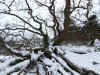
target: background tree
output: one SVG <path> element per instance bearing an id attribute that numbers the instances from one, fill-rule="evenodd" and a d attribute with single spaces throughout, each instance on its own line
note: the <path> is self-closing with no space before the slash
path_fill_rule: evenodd
<path id="1" fill-rule="evenodd" d="M 60 39 L 59 37 L 60 41 L 57 42 L 66 41 L 67 43 L 70 39 L 71 42 L 71 40 L 76 41 L 74 40 L 81 41 L 84 39 L 84 41 L 87 41 L 83 38 L 85 37 L 79 37 L 81 36 L 79 35 L 84 36 L 84 32 L 79 32 L 81 29 L 82 28 L 78 26 L 86 25 L 85 22 L 86 21 L 88 21 L 88 19 L 92 10 L 93 5 L 92 4 L 92 0 L 87 0 L 89 1 L 85 0 L 84 1 L 82 0 L 78 0 L 80 1 L 74 0 L 66 0 L 66 3 L 64 11 L 64 31 L 63 29 L 60 33 Z M 75 37 L 74 34 L 78 35 Z M 75 33 L 73 32 L 71 31 L 75 31 Z M 84 5 L 85 3 L 85 7 Z"/>

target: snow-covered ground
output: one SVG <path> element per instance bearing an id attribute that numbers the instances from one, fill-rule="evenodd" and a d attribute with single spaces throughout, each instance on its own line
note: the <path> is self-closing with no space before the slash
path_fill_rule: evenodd
<path id="1" fill-rule="evenodd" d="M 60 50 L 63 50 L 65 53 L 65 57 L 69 59 L 71 61 L 76 65 L 82 68 L 85 68 L 89 70 L 92 70 L 98 73 L 99 75 L 100 73 L 100 50 L 99 52 L 100 49 L 97 50 L 97 46 L 96 48 L 97 44 L 97 43 L 93 45 L 95 46 L 84 46 L 86 45 L 76 46 L 71 44 L 59 46 L 56 47 Z M 100 41 L 98 45 L 99 45 L 100 48 Z M 99 42 L 97 40 L 94 42 Z"/>
<path id="2" fill-rule="evenodd" d="M 77 46 L 69 44 L 67 45 L 56 46 L 56 48 L 60 49 L 58 50 L 63 50 L 65 53 L 65 57 L 71 61 L 76 65 L 82 68 L 84 68 L 95 71 L 96 72 L 99 74 L 100 74 L 100 52 L 99 51 L 95 51 L 96 48 L 94 47 L 84 46 L 86 45 Z M 1 75 L 5 75 L 11 70 L 12 72 L 12 69 L 16 69 L 16 66 L 18 66 L 22 68 L 26 67 L 25 64 L 26 66 L 29 62 L 29 60 L 27 60 L 17 65 L 15 65 L 15 66 L 10 68 L 8 65 L 8 64 L 16 59 L 20 59 L 18 57 L 8 56 L 0 55 L 0 75 L 3 74 Z M 47 59 L 45 59 L 44 62 L 49 61 L 51 62 L 47 62 L 47 64 L 51 64 L 55 65 L 55 66 L 50 69 L 55 69 L 56 65 L 58 68 L 60 66 L 51 61 Z M 84 54 L 78 54 L 78 52 L 82 53 Z M 41 66 L 40 64 L 39 66 Z M 16 75 L 15 73 L 14 75 Z M 69 75 L 68 73 L 67 75 Z"/>
<path id="3" fill-rule="evenodd" d="M 94 42 L 93 46 L 82 45 L 78 46 L 78 45 L 69 44 L 65 45 L 57 46 L 56 47 L 60 52 L 61 50 L 65 52 L 65 57 L 71 61 L 73 62 L 71 63 L 73 63 L 78 66 L 78 67 L 83 68 L 90 70 L 92 70 L 98 73 L 99 75 L 100 73 L 100 40 L 96 39 Z"/>

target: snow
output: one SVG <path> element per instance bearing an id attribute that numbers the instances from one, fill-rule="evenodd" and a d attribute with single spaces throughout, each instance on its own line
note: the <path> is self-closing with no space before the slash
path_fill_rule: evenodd
<path id="1" fill-rule="evenodd" d="M 37 52 L 39 53 L 34 53 L 34 51 L 32 51 L 31 56 L 31 60 L 35 60 L 36 61 L 43 53 L 39 51 Z"/>
<path id="2" fill-rule="evenodd" d="M 7 75 L 7 73 L 11 72 L 17 68 L 19 68 L 24 69 L 27 65 L 29 62 L 29 60 L 25 60 L 25 61 L 18 64 L 16 64 L 16 65 L 11 67 L 10 65 L 9 67 L 9 64 L 17 59 L 21 59 L 21 58 L 13 56 L 8 56 L 0 55 L 0 60 L 2 60 L 3 62 L 0 61 L 0 75 Z M 3 60 L 4 60 L 5 61 L 3 61 Z"/>
<path id="3" fill-rule="evenodd" d="M 60 52 L 63 55 L 73 63 L 78 66 L 78 67 L 83 68 L 90 70 L 92 70 L 98 73 L 99 75 L 100 73 L 100 53 L 99 49 L 98 51 L 95 51 L 97 50 L 95 49 L 100 47 L 100 40 L 96 39 L 94 42 L 94 46 L 78 45 L 71 44 L 56 46 L 55 47 L 51 46 L 50 45 L 50 49 L 51 53 L 53 48 L 57 48 L 59 54 Z M 24 69 L 30 62 L 30 60 L 26 60 L 13 66 L 9 66 L 10 63 L 18 59 L 22 59 L 21 58 L 13 56 L 8 56 L 0 55 L 0 74 L 5 75 L 10 72 L 16 69 L 17 68 L 19 68 Z M 67 67 L 70 70 L 76 75 L 80 75 L 79 74 L 72 70 L 71 69 L 60 57 L 58 57 L 54 54 L 51 55 L 56 58 L 57 58 L 58 61 L 59 59 L 59 63 L 53 59 L 49 60 L 48 58 L 43 59 L 43 62 L 47 65 L 52 67 L 48 67 L 48 71 L 53 71 L 53 73 L 54 75 L 58 75 L 60 74 L 56 71 L 59 69 L 63 74 L 64 72 L 64 75 L 70 75 L 70 73 L 63 71 L 65 70 L 61 67 L 62 65 Z M 43 53 L 39 51 L 37 54 L 32 51 L 31 56 L 31 60 L 37 61 L 38 58 L 42 55 L 43 55 Z M 26 55 L 30 54 L 29 53 L 28 51 L 23 51 L 23 50 L 18 52 L 9 46 L 7 44 L 7 47 L 11 49 L 11 50 L 16 52 L 19 53 L 20 53 L 25 56 Z M 43 66 L 40 64 L 42 63 L 38 64 L 39 70 L 40 68 L 40 73 L 42 74 L 45 72 L 42 69 Z M 79 53 L 83 53 L 84 54 L 79 54 Z M 17 73 L 15 74 L 17 75 Z"/>
<path id="4" fill-rule="evenodd" d="M 73 52 L 80 52 L 87 53 L 94 52 L 95 51 L 95 47 L 94 46 L 92 47 L 84 45 L 79 46 L 77 45 L 67 44 L 67 45 L 55 46 L 59 49 L 58 50 L 68 51 Z"/>
<path id="5" fill-rule="evenodd" d="M 94 42 L 95 49 L 96 51 L 100 51 L 100 40 L 96 39 Z"/>
<path id="6" fill-rule="evenodd" d="M 70 53 L 68 53 L 67 51 L 66 57 L 70 59 L 72 62 L 78 66 L 82 67 L 80 68 L 85 68 L 90 70 L 94 70 L 96 72 L 100 74 L 100 51 L 98 54 L 98 52 L 86 54 L 85 55 L 81 55 L 73 53 L 68 52 Z M 98 64 L 93 65 L 93 62 L 97 62 Z M 98 69 L 97 67 L 98 65 Z"/>
<path id="7" fill-rule="evenodd" d="M 81 45 L 83 46 L 76 46 L 70 45 L 64 46 L 65 45 L 61 46 L 57 47 L 57 48 L 62 50 L 65 51 L 65 57 L 69 59 L 71 61 L 76 65 L 82 68 L 84 68 L 95 71 L 96 72 L 99 74 L 100 74 L 100 51 L 96 52 L 95 51 L 95 47 L 91 47 L 85 46 Z M 77 52 L 83 52 L 88 54 L 81 54 L 73 53 L 74 51 Z M 93 64 L 93 62 L 96 62 L 98 64 Z M 97 43 L 99 40 L 96 40 Z"/>
<path id="8" fill-rule="evenodd" d="M 99 75 L 100 73 L 100 54 L 99 50 L 98 52 L 95 52 L 95 47 L 86 46 L 84 45 L 80 46 L 70 45 L 72 44 L 68 45 L 56 46 L 57 49 L 62 50 L 58 52 L 64 51 L 65 52 L 64 54 L 66 58 L 70 60 L 70 61 L 76 65 L 81 68 L 85 68 L 89 70 L 92 70 L 98 73 Z M 26 67 L 29 62 L 29 60 L 27 60 L 23 62 L 12 67 L 10 67 L 8 66 L 10 62 L 15 61 L 13 60 L 19 59 L 18 57 L 8 56 L 0 55 L 0 74 L 6 75 L 7 73 L 13 70 L 17 67 L 19 67 L 23 69 L 25 67 Z M 70 73 L 66 73 L 63 69 L 59 63 L 58 63 L 53 59 L 49 60 L 48 57 L 46 60 L 46 58 L 42 61 L 45 63 L 46 61 L 46 65 L 50 65 L 52 66 L 47 69 L 50 71 L 54 70 L 53 71 L 54 73 L 52 74 L 56 75 L 60 75 L 57 73 L 57 69 L 61 70 L 63 74 L 64 73 L 66 75 L 70 75 Z M 70 71 L 71 69 L 69 67 L 61 58 L 57 57 L 55 56 L 57 55 L 52 55 L 55 57 L 59 60 L 60 64 L 61 62 L 63 66 L 66 66 Z M 34 59 L 38 60 L 36 59 L 42 54 L 40 51 L 39 55 L 37 55 L 34 53 L 32 53 L 32 59 L 31 57 L 32 61 Z M 43 66 L 41 64 L 37 65 L 39 66 L 41 75 L 45 73 L 44 72 L 42 69 Z M 78 54 L 73 52 L 76 51 L 84 52 L 87 54 Z M 76 75 L 80 75 L 74 71 L 71 71 Z M 14 75 L 17 75 L 17 73 L 15 74 L 14 72 Z"/>
<path id="9" fill-rule="evenodd" d="M 57 58 L 59 61 L 61 65 L 58 64 L 58 65 L 57 65 L 57 63 L 56 63 L 57 66 L 55 68 L 57 68 L 62 71 L 62 73 L 64 73 L 64 75 L 70 75 L 70 73 L 68 73 L 66 74 L 65 70 L 63 70 L 63 68 L 61 67 L 63 65 L 63 66 L 66 66 L 68 70 L 69 70 L 74 73 L 75 75 L 79 75 L 78 73 L 70 69 L 70 67 L 60 57 L 58 57 L 56 55 L 53 55 L 55 58 Z M 58 66 L 58 65 L 60 65 Z"/>
<path id="10" fill-rule="evenodd" d="M 93 0 L 92 3 L 93 3 L 93 7 L 92 12 L 96 14 L 97 15 L 98 23 L 100 23 L 100 0 Z"/>
<path id="11" fill-rule="evenodd" d="M 49 72 L 50 71 L 53 71 L 53 75 L 59 75 L 59 73 L 57 71 L 58 69 L 63 73 L 66 75 L 70 75 L 70 73 L 66 73 L 64 69 L 62 68 L 60 64 L 55 61 L 54 59 L 50 60 L 48 59 L 44 59 L 44 62 L 46 62 L 46 65 L 50 65 L 50 67 L 48 67 Z M 64 63 L 63 62 L 60 58 L 61 62 L 61 63 L 65 64 L 64 66 L 65 66 L 67 65 Z"/>
<path id="12" fill-rule="evenodd" d="M 100 50 L 99 52 L 100 48 L 100 42 L 97 38 L 94 43 L 94 46 L 92 47 L 83 45 L 79 46 L 70 44 L 66 45 L 56 46 L 56 49 L 57 47 L 59 53 L 64 54 L 66 58 L 67 58 L 71 61 L 76 65 L 82 68 L 84 68 L 88 69 L 93 70 L 99 74 L 100 74 Z M 15 60 L 20 58 L 12 56 L 8 56 L 0 55 L 0 75 L 7 75 L 8 72 L 10 72 L 18 67 L 22 69 L 26 67 L 27 65 L 28 63 L 29 65 L 29 60 L 26 60 L 14 66 L 10 67 L 9 68 L 9 63 L 10 63 Z M 38 14 L 39 18 L 44 18 L 42 19 L 49 20 L 47 22 L 50 27 L 51 24 L 51 26 L 53 25 L 51 16 L 49 12 L 48 12 L 46 7 L 42 7 L 38 8 L 37 4 L 32 5 L 34 4 L 31 1 L 30 4 L 31 2 L 30 6 L 35 8 L 31 8 L 33 9 L 37 9 L 33 12 L 34 15 L 32 16 L 37 16 Z M 17 0 L 16 0 L 15 5 L 16 6 L 11 7 L 12 10 L 16 10 L 11 12 L 14 13 L 16 13 L 22 17 L 27 21 L 36 26 L 38 29 L 39 25 L 35 23 L 30 19 L 28 18 L 30 18 L 28 14 L 25 13 L 28 13 L 24 11 L 24 14 L 23 12 L 15 11 L 17 10 L 25 8 L 27 8 L 23 2 L 23 0 L 21 0 L 17 2 Z M 60 75 L 57 73 L 57 69 L 59 69 L 66 75 L 70 75 L 70 74 L 65 72 L 61 66 L 62 65 L 58 64 L 55 60 L 44 59 L 43 61 L 45 64 L 45 61 L 47 65 L 53 65 L 49 68 L 49 71 L 52 71 L 52 69 L 54 73 L 52 74 L 56 75 Z M 12 24 L 16 25 L 16 23 L 19 24 L 23 25 L 23 23 L 19 20 L 17 18 L 6 15 L 2 15 L 1 13 L 0 18 L 0 25 L 1 23 L 0 28 L 2 24 L 4 26 L 6 24 Z M 55 7 L 57 15 L 60 19 L 59 21 L 61 21 L 60 24 L 62 25 L 63 23 L 63 18 L 64 18 L 63 14 L 60 13 L 64 10 L 63 6 L 64 8 L 64 0 L 56 0 L 55 4 L 56 8 Z M 91 12 L 96 13 L 97 17 L 98 15 L 98 20 L 100 20 L 100 1 L 98 0 L 93 0 L 93 8 Z M 70 16 L 74 16 L 82 20 L 83 21 L 87 19 L 84 17 L 84 13 L 87 11 L 83 10 L 85 11 L 81 10 L 77 10 Z M 32 52 L 31 56 L 31 60 L 37 60 L 39 56 L 43 54 L 40 52 L 37 54 L 33 52 Z M 51 40 L 54 37 L 53 30 L 49 28 L 47 28 L 48 34 L 50 37 Z M 61 59 L 57 57 L 60 62 L 63 66 L 67 66 L 68 69 L 70 69 L 66 63 Z M 8 10 L 5 6 L 0 4 L 0 11 L 4 10 Z M 30 53 L 27 51 L 20 51 L 21 54 L 25 56 L 26 55 Z M 40 64 L 37 65 L 39 66 L 41 73 L 41 75 L 45 74 L 44 73 L 42 70 L 42 67 L 44 67 Z M 31 37 L 30 33 L 26 32 L 25 35 L 27 38 Z M 82 11 L 80 12 L 81 18 L 79 15 L 75 15 L 77 14 L 77 11 Z M 77 20 L 75 20 L 77 23 L 77 25 L 80 25 L 80 22 L 77 22 Z M 46 32 L 44 24 L 43 27 L 44 25 L 43 31 Z M 74 75 L 78 75 L 78 73 L 73 72 L 76 74 Z M 75 4 L 77 5 L 77 0 L 76 0 Z M 20 53 L 19 52 L 15 50 L 16 53 Z M 82 53 L 84 54 L 78 54 L 78 52 Z M 15 75 L 17 75 L 17 73 L 12 74 Z M 64 28 L 62 26 L 61 30 Z M 95 62 L 97 64 L 92 64 Z M 81 5 L 84 4 L 83 2 Z M 56 57 L 55 55 L 52 56 Z M 47 5 L 49 5 L 48 2 Z M 8 44 L 7 46 L 9 47 Z M 12 47 L 11 49 L 13 50 Z M 50 51 L 52 51 L 51 49 Z M 8 2 L 9 4 L 9 1 Z M 22 3 L 24 4 L 21 4 Z M 59 14 L 61 15 L 58 15 Z"/>
<path id="13" fill-rule="evenodd" d="M 24 69 L 27 65 L 29 62 L 29 60 L 27 60 L 23 62 L 16 65 L 15 66 L 6 68 L 6 70 L 0 73 L 3 75 L 5 75 L 3 74 L 7 75 L 7 73 L 11 72 L 17 68 L 19 68 Z"/>

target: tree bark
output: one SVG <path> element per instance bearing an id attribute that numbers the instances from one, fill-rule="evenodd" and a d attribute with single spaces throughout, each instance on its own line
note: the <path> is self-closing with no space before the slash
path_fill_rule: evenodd
<path id="1" fill-rule="evenodd" d="M 62 42 L 63 41 L 67 41 L 67 38 L 68 34 L 67 36 L 68 30 L 68 29 L 70 22 L 70 0 L 66 0 L 66 3 L 64 13 L 64 30 L 60 32 L 60 41 Z"/>

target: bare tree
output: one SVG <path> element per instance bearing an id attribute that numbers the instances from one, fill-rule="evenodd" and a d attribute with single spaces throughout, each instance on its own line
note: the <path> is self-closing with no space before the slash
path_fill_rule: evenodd
<path id="1" fill-rule="evenodd" d="M 54 44 L 50 44 L 53 42 L 54 43 L 58 36 L 62 35 L 61 34 L 59 26 L 60 26 L 60 23 L 58 19 L 57 14 L 55 10 L 55 2 L 58 0 L 42 0 L 44 1 L 38 0 L 9 0 L 11 1 L 7 3 L 7 1 L 5 0 L 1 0 L 0 3 L 0 4 L 5 6 L 5 8 L 3 10 L 1 7 L 0 14 L 3 15 L 9 15 L 10 17 L 14 17 L 16 18 L 18 22 L 16 23 L 11 23 L 8 25 L 14 25 L 14 27 L 5 27 L 5 28 L 0 30 L 4 31 L 2 30 L 6 29 L 4 30 L 26 30 L 30 32 L 34 33 L 43 37 L 43 47 L 33 49 L 31 45 L 30 48 L 24 52 L 24 53 L 13 48 L 9 46 L 6 42 L 2 42 L 4 46 L 4 48 L 12 55 L 14 55 L 21 58 L 17 59 L 9 64 L 10 67 L 20 63 L 23 62 L 27 61 L 28 63 L 24 68 L 18 67 L 17 67 L 6 74 L 9 75 L 15 72 L 18 72 L 18 75 L 20 75 L 22 73 L 27 74 L 32 69 L 36 71 L 32 73 L 37 73 L 35 74 L 40 75 L 41 73 L 41 68 L 43 69 L 44 73 L 44 75 L 54 75 L 54 71 L 47 69 L 53 66 L 46 64 L 48 63 L 44 61 L 46 60 L 51 61 L 51 62 L 59 64 L 59 66 L 61 66 L 64 71 L 63 73 L 63 71 L 59 68 L 56 69 L 56 72 L 61 75 L 64 75 L 64 73 L 71 73 L 69 74 L 74 75 L 74 72 L 72 71 L 75 71 L 82 75 L 89 75 L 89 73 L 93 73 L 94 75 L 98 75 L 93 71 L 89 70 L 81 68 L 80 68 L 74 64 L 68 59 L 63 55 L 65 55 L 63 51 L 62 50 L 60 54 L 59 50 L 56 47 L 52 46 Z M 64 36 L 67 31 L 67 28 L 70 23 L 70 0 L 66 0 L 65 2 L 66 2 L 64 10 L 64 23 L 63 21 L 64 29 L 64 34 L 61 36 L 63 41 L 64 37 Z M 48 15 L 45 16 L 48 16 L 49 14 L 49 18 L 44 18 L 40 16 L 42 15 L 36 14 L 40 11 L 36 12 L 35 13 L 36 9 L 42 9 L 40 8 L 48 9 L 44 12 L 48 11 Z M 49 34 L 49 29 L 51 33 L 52 30 L 53 32 L 53 37 L 51 40 L 51 34 Z M 28 42 L 32 42 L 30 41 L 24 37 L 20 35 L 23 39 L 28 40 Z M 61 60 L 66 64 L 61 64 L 63 63 L 59 60 Z M 41 54 L 38 53 L 41 52 Z M 24 15 L 21 14 L 23 13 Z M 18 24 L 20 23 L 21 25 Z M 21 26 L 24 25 L 26 26 Z M 36 4 L 36 8 L 35 6 Z M 16 7 L 17 5 L 17 9 Z M 68 66 L 65 66 L 66 65 Z"/>

